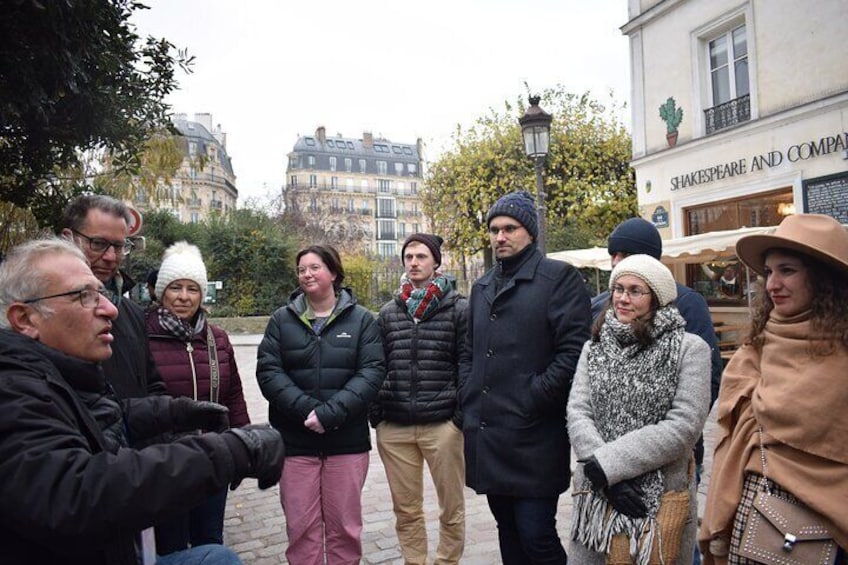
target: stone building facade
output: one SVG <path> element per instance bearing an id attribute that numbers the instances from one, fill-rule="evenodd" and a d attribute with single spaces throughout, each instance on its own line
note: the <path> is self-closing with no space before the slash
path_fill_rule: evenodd
<path id="1" fill-rule="evenodd" d="M 180 222 L 195 223 L 204 221 L 214 214 L 225 214 L 236 208 L 238 193 L 231 159 L 226 150 L 226 135 L 219 124 L 213 127 L 212 115 L 208 113 L 198 113 L 190 121 L 185 114 L 175 114 L 172 121 L 181 134 L 177 139 L 178 146 L 184 157 L 178 171 L 166 186 L 161 187 L 159 198 L 150 200 L 141 190 L 133 199 L 132 205 L 141 211 L 160 209 L 169 210 Z"/>
<path id="2" fill-rule="evenodd" d="M 666 239 L 741 228 L 777 225 L 788 213 L 811 212 L 830 214 L 848 224 L 848 60 L 838 46 L 848 19 L 848 3 L 843 0 L 628 0 L 629 20 L 621 29 L 630 39 L 633 158 L 641 216 L 654 222 Z M 731 252 L 710 265 L 686 264 L 674 266 L 676 279 L 698 289 L 710 287 L 704 281 L 728 266 L 741 267 Z M 745 310 L 746 296 L 742 292 L 735 301 L 707 296 L 715 317 Z"/>
<path id="3" fill-rule="evenodd" d="M 319 127 L 313 135 L 300 136 L 288 156 L 284 197 L 286 209 L 306 225 L 317 226 L 349 250 L 386 258 L 398 256 L 403 241 L 411 233 L 429 230 L 418 194 L 423 182 L 423 144 L 419 138 L 414 144 L 392 141 L 364 133 L 361 139 L 326 135 L 325 127 Z"/>

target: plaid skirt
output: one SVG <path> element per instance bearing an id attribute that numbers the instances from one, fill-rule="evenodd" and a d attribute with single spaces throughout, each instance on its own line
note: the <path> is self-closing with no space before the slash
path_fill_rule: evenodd
<path id="1" fill-rule="evenodd" d="M 762 476 L 755 473 L 746 473 L 741 500 L 735 515 L 728 559 L 728 565 L 757 565 L 761 563 L 739 556 L 739 551 L 744 530 L 749 516 L 753 507 L 753 501 L 762 488 Z M 767 478 L 768 485 L 773 495 L 795 503 L 802 504 L 797 498 L 778 484 Z M 844 549 L 840 547 L 834 562 L 837 565 L 848 565 L 848 558 Z"/>

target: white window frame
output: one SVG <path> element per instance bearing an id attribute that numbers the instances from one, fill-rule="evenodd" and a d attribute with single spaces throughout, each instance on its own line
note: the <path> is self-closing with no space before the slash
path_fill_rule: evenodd
<path id="1" fill-rule="evenodd" d="M 693 107 L 698 109 L 693 115 L 693 131 L 705 136 L 706 122 L 703 111 L 714 106 L 712 99 L 712 86 L 710 80 L 709 42 L 725 33 L 742 25 L 746 25 L 746 31 L 750 100 L 750 116 L 751 122 L 759 117 L 757 73 L 757 46 L 752 3 L 747 3 L 692 31 L 690 35 L 690 53 L 693 61 L 692 70 L 693 91 L 694 95 Z"/>

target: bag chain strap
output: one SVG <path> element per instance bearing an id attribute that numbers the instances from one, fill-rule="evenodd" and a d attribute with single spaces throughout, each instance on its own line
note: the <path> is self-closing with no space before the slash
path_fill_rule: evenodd
<path id="1" fill-rule="evenodd" d="M 767 468 L 764 444 L 763 435 L 763 429 L 760 425 L 758 429 L 759 435 L 759 439 L 761 460 L 763 472 L 762 476 L 763 478 L 763 487 L 766 493 L 770 496 L 771 494 L 771 490 L 768 484 L 767 472 Z"/>

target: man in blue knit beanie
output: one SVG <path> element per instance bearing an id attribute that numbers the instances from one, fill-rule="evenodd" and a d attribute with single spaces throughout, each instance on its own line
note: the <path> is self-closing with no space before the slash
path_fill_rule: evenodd
<path id="1" fill-rule="evenodd" d="M 565 564 L 568 560 L 555 526 L 559 496 L 568 488 L 570 480 L 570 446 L 564 419 L 571 381 L 584 343 L 589 339 L 589 296 L 579 272 L 570 264 L 545 258 L 534 243 L 538 233 L 538 217 L 533 197 L 524 190 L 503 195 L 486 214 L 489 237 L 497 264 L 473 284 L 469 300 L 467 337 L 459 366 L 459 393 L 465 443 L 466 485 L 485 495 L 496 522 L 503 565 Z"/>

